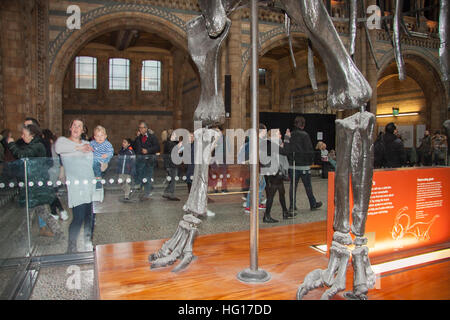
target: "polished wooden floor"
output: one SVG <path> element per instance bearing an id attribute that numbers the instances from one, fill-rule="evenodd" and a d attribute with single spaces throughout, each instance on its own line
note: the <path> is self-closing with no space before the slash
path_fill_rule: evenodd
<path id="1" fill-rule="evenodd" d="M 147 258 L 149 254 L 159 249 L 165 240 L 100 245 L 96 247 L 96 276 L 98 283 L 98 295 L 100 299 L 125 299 L 144 300 L 148 299 L 173 300 L 219 300 L 223 299 L 238 300 L 242 299 L 289 300 L 295 299 L 297 289 L 307 273 L 317 268 L 326 269 L 328 258 L 309 246 L 326 243 L 326 222 L 308 224 L 299 224 L 261 229 L 259 233 L 259 268 L 270 272 L 271 280 L 261 284 L 242 283 L 236 277 L 239 272 L 249 267 L 249 231 L 199 236 L 195 242 L 194 253 L 198 258 L 185 270 L 176 274 L 171 271 L 173 266 L 156 270 L 150 270 Z M 450 259 L 385 274 L 378 279 L 376 288 L 369 291 L 369 299 L 384 299 L 405 300 L 450 299 Z M 319 299 L 325 289 L 317 289 L 308 294 L 304 299 Z M 347 290 L 351 289 L 352 271 L 350 266 L 347 278 Z M 342 298 L 339 294 L 336 299 Z"/>

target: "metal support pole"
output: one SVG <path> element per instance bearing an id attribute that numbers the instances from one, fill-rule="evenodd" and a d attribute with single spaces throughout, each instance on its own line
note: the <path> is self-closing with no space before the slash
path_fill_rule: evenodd
<path id="1" fill-rule="evenodd" d="M 28 244 L 28 251 L 27 256 L 31 256 L 32 247 L 31 242 L 31 220 L 29 207 L 29 203 L 28 182 L 28 177 L 27 172 L 28 170 L 27 159 L 24 159 L 24 180 L 25 196 L 26 212 L 27 224 Z"/>
<path id="2" fill-rule="evenodd" d="M 250 222 L 250 267 L 240 272 L 237 276 L 240 281 L 247 282 L 265 282 L 271 279 L 270 274 L 263 270 L 258 270 L 258 243 L 259 215 L 258 211 L 259 207 L 259 164 L 258 135 L 259 131 L 258 114 L 258 25 L 258 13 L 257 0 L 251 0 L 251 40 L 252 44 L 251 51 L 252 58 L 251 69 L 251 123 L 252 125 L 250 139 L 250 154 L 249 158 L 250 162 L 251 201 Z"/>
<path id="3" fill-rule="evenodd" d="M 296 213 L 295 212 L 296 202 L 296 193 L 295 182 L 296 178 L 295 161 L 295 153 L 294 151 L 293 156 L 292 177 L 292 182 L 291 180 L 292 186 L 292 204 L 291 202 L 292 210 L 292 214 Z"/>

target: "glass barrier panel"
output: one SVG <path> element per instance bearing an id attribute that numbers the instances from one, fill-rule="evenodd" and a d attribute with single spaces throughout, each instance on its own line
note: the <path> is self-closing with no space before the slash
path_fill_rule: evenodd
<path id="1" fill-rule="evenodd" d="M 27 214 L 24 199 L 20 197 L 20 192 L 23 188 L 24 166 L 24 162 L 20 160 L 9 162 L 0 163 L 0 299 L 8 299 L 11 292 L 15 290 L 17 276 L 25 271 L 28 265 L 30 254 L 32 250 L 32 244 L 30 236 L 30 231 L 31 221 L 27 219 Z"/>
<path id="2" fill-rule="evenodd" d="M 151 159 L 144 156 L 139 156 L 129 159 L 119 156 L 114 156 L 108 164 L 108 168 L 103 172 L 100 182 L 103 193 L 103 201 L 94 201 L 95 225 L 93 241 L 95 245 L 121 242 L 140 241 L 168 238 L 172 236 L 185 212 L 183 208 L 188 198 L 194 172 L 194 167 L 185 163 L 167 168 L 164 164 L 163 156 L 159 155 Z M 228 232 L 238 229 L 248 229 L 248 219 L 243 215 L 244 209 L 243 205 L 249 186 L 249 166 L 236 164 L 224 165 L 211 164 L 209 169 L 208 178 L 208 222 L 204 222 L 207 226 L 202 230 L 202 234 Z M 226 215 L 217 215 L 214 219 L 222 219 L 226 221 L 221 227 L 211 219 L 216 213 L 226 212 L 230 207 L 230 201 L 237 205 L 240 211 L 232 214 L 242 216 L 243 224 L 232 223 Z"/>
<path id="3" fill-rule="evenodd" d="M 69 228 L 72 218 L 71 211 L 68 207 L 66 182 L 59 158 L 39 158 L 28 158 L 26 162 L 27 168 L 27 177 L 26 181 L 28 201 L 28 209 L 30 217 L 35 222 L 36 228 L 31 234 L 33 246 L 33 256 L 39 256 L 63 254 L 68 253 L 68 238 Z M 93 250 L 91 246 L 88 250 Z"/>

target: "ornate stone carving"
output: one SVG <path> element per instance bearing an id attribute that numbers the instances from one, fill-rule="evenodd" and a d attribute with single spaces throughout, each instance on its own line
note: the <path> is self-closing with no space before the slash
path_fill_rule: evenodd
<path id="1" fill-rule="evenodd" d="M 38 117 L 41 121 L 45 119 L 45 113 L 47 109 L 47 89 L 48 85 L 47 74 L 47 58 L 48 28 L 48 4 L 47 0 L 36 0 L 36 17 L 35 21 L 36 23 L 35 27 L 37 40 L 36 43 L 36 53 L 37 57 L 36 68 L 37 66 L 36 75 L 36 110 Z"/>
<path id="2" fill-rule="evenodd" d="M 182 30 L 185 34 L 186 30 L 185 23 L 183 20 L 166 8 L 158 7 L 152 5 L 131 3 L 125 3 L 121 4 L 117 4 L 107 5 L 103 7 L 92 10 L 82 15 L 81 20 L 81 25 L 82 25 L 106 15 L 114 13 L 133 12 L 137 12 L 152 15 L 165 20 Z M 51 68 L 57 53 L 70 36 L 72 34 L 78 30 L 71 30 L 67 29 L 58 35 L 56 39 L 49 44 L 49 62 Z"/>

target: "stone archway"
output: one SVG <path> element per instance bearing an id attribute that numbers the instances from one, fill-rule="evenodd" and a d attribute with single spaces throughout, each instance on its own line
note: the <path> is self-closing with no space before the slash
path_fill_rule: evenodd
<path id="1" fill-rule="evenodd" d="M 48 100 L 47 117 L 49 120 L 49 128 L 58 135 L 62 135 L 62 98 L 63 84 L 66 71 L 71 62 L 79 51 L 90 41 L 102 34 L 122 28 L 137 29 L 148 32 L 157 32 L 163 35 L 177 47 L 187 51 L 187 40 L 185 31 L 180 23 L 174 24 L 170 20 L 160 16 L 147 13 L 132 11 L 119 11 L 112 13 L 101 15 L 88 21 L 82 21 L 82 25 L 81 29 L 66 34 L 62 39 L 58 39 L 57 51 L 50 50 L 50 67 L 48 84 Z"/>
<path id="2" fill-rule="evenodd" d="M 440 128 L 442 124 L 442 119 L 446 119 L 447 115 L 446 107 L 448 103 L 447 98 L 446 89 L 440 75 L 439 61 L 431 53 L 421 52 L 424 50 L 411 49 L 403 50 L 403 55 L 405 63 L 405 68 L 407 77 L 414 80 L 422 90 L 426 101 L 426 105 L 424 117 L 427 127 L 434 129 Z M 385 55 L 380 63 L 380 68 L 378 74 L 377 88 L 385 82 L 394 79 L 398 74 L 393 51 Z M 372 112 L 376 113 L 376 109 Z"/>
<path id="3" fill-rule="evenodd" d="M 261 46 L 259 54 L 259 62 L 261 66 L 261 58 L 269 52 L 270 50 L 288 45 L 288 41 L 284 27 L 278 27 L 264 33 L 261 33 L 259 39 Z M 250 98 L 250 80 L 249 82 L 251 71 L 250 56 L 251 48 L 248 48 L 242 56 L 241 83 L 242 83 L 241 94 L 242 92 L 241 106 L 245 113 L 243 114 L 248 114 L 249 110 L 249 106 L 248 102 Z M 303 41 L 306 39 L 306 35 L 300 32 L 296 31 L 291 33 L 294 42 L 297 41 Z M 285 100 L 285 95 L 282 91 L 280 85 L 276 91 L 280 94 L 279 103 Z M 249 118 L 245 117 L 246 121 L 242 122 L 249 128 Z M 291 61 L 290 56 L 288 61 Z"/>

